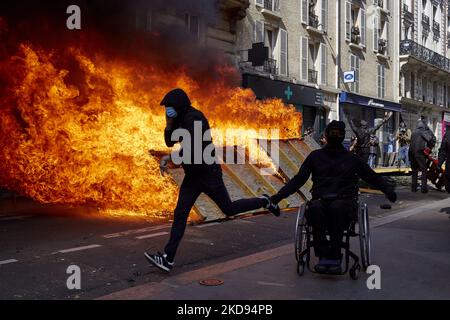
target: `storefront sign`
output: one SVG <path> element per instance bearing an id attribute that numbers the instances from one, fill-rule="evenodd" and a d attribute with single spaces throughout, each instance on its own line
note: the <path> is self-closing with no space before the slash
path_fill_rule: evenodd
<path id="1" fill-rule="evenodd" d="M 383 109 L 397 112 L 401 112 L 401 105 L 397 103 L 372 98 L 358 95 L 346 92 L 342 92 L 340 96 L 340 103 L 348 103 L 358 105 L 371 107 Z"/>
<path id="2" fill-rule="evenodd" d="M 323 92 L 314 88 L 304 86 L 277 80 L 273 80 L 259 76 L 247 74 L 243 74 L 243 85 L 245 88 L 249 88 L 253 90 L 258 99 L 275 98 L 281 98 L 285 103 L 290 104 L 320 107 L 324 105 L 324 99 Z"/>

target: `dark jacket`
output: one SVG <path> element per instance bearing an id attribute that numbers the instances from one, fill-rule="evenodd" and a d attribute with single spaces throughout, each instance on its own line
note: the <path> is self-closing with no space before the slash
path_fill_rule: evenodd
<path id="1" fill-rule="evenodd" d="M 170 106 L 176 110 L 178 114 L 174 121 L 173 126 L 166 128 L 164 134 L 165 142 L 168 147 L 173 147 L 176 143 L 180 142 L 182 146 L 180 153 L 181 158 L 185 152 L 190 152 L 190 163 L 181 163 L 186 174 L 191 173 L 209 172 L 211 170 L 220 171 L 221 167 L 217 163 L 207 164 L 204 162 L 203 153 L 206 147 L 212 145 L 212 138 L 208 141 L 204 141 L 205 132 L 211 129 L 207 119 L 202 112 L 192 107 L 189 99 L 185 92 L 180 89 L 176 89 L 168 93 L 161 102 L 161 105 Z M 188 131 L 191 139 L 183 141 L 183 137 L 175 141 L 171 141 L 172 133 L 178 129 L 184 129 Z M 201 126 L 201 131 L 195 132 L 195 123 Z M 195 148 L 196 143 L 202 147 L 197 150 Z M 215 150 L 211 153 L 215 156 Z"/>
<path id="2" fill-rule="evenodd" d="M 272 199 L 276 202 L 291 195 L 300 189 L 312 175 L 313 186 L 311 191 L 313 199 L 318 199 L 326 197 L 340 197 L 344 198 L 351 197 L 357 197 L 358 193 L 358 179 L 361 178 L 368 183 L 386 193 L 392 190 L 390 185 L 380 176 L 375 172 L 358 156 L 348 151 L 341 145 L 335 147 L 327 145 L 322 149 L 314 151 L 306 158 L 297 175 L 286 184 Z"/>
<path id="3" fill-rule="evenodd" d="M 446 163 L 446 168 L 450 168 L 450 131 L 446 131 L 446 132 L 443 138 L 442 143 L 439 150 L 438 158 L 439 162 L 439 167 L 440 165 L 441 167 L 444 162 Z"/>
<path id="4" fill-rule="evenodd" d="M 355 125 L 352 119 L 349 119 L 349 123 L 352 130 L 355 133 L 357 140 L 354 150 L 358 155 L 365 154 L 370 154 L 370 136 L 375 134 L 384 124 L 388 120 L 384 120 L 374 127 L 370 128 L 367 126 L 359 126 L 359 127 Z"/>
<path id="5" fill-rule="evenodd" d="M 426 147 L 433 148 L 436 142 L 436 137 L 430 129 L 427 124 L 422 121 L 419 121 L 416 130 L 412 133 L 411 138 L 411 142 L 409 152 L 414 155 L 422 155 Z"/>

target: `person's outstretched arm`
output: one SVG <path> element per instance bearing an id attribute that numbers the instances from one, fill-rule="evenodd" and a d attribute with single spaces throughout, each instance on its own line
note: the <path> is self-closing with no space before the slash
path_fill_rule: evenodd
<path id="1" fill-rule="evenodd" d="M 361 160 L 360 159 L 357 169 L 357 173 L 360 178 L 377 189 L 381 190 L 391 202 L 396 202 L 397 196 L 395 192 L 394 187 L 390 185 L 387 181 L 373 170 L 368 164 Z"/>
<path id="2" fill-rule="evenodd" d="M 350 117 L 348 117 L 348 121 L 353 132 L 356 134 L 358 133 L 358 129 L 355 125 L 353 121 Z"/>
<path id="3" fill-rule="evenodd" d="M 306 158 L 306 159 L 296 176 L 295 176 L 283 187 L 279 191 L 279 192 L 271 197 L 272 202 L 276 203 L 276 204 L 298 191 L 308 180 L 310 176 L 312 171 L 311 162 L 311 155 Z"/>

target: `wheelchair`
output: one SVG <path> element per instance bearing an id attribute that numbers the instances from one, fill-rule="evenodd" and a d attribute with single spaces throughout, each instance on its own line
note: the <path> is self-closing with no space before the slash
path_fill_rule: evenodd
<path id="1" fill-rule="evenodd" d="M 349 228 L 344 233 L 343 241 L 340 246 L 345 250 L 344 260 L 345 266 L 340 274 L 332 274 L 335 275 L 344 275 L 348 273 L 353 280 L 357 279 L 362 267 L 365 271 L 371 264 L 371 249 L 368 208 L 366 204 L 358 201 L 357 211 L 357 219 L 351 222 Z M 303 275 L 306 267 L 311 273 L 318 273 L 310 268 L 311 258 L 311 250 L 314 245 L 314 241 L 312 233 L 312 227 L 307 223 L 305 215 L 308 203 L 304 203 L 299 209 L 297 217 L 295 237 L 295 254 L 297 262 L 297 272 L 299 276 Z M 360 258 L 350 250 L 350 238 L 359 236 L 360 254 Z M 349 270 L 350 260 L 354 262 Z M 358 230 L 355 229 L 358 225 Z"/>

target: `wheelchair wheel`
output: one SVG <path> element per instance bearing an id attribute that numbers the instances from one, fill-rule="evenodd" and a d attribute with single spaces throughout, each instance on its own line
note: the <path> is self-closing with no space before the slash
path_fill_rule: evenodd
<path id="1" fill-rule="evenodd" d="M 300 254 L 306 249 L 306 244 L 307 238 L 306 240 L 307 233 L 305 223 L 305 216 L 306 204 L 302 204 L 299 209 L 297 217 L 295 236 L 295 257 L 298 262 L 300 258 Z"/>
<path id="2" fill-rule="evenodd" d="M 302 260 L 301 260 L 297 262 L 297 272 L 299 276 L 302 276 L 304 273 L 305 269 L 305 265 L 306 265 L 304 261 Z"/>
<path id="3" fill-rule="evenodd" d="M 358 218 L 359 230 L 360 245 L 361 255 L 361 259 L 362 265 L 365 271 L 371 264 L 371 246 L 370 237 L 369 218 L 367 204 L 364 203 L 359 206 L 359 214 Z"/>

